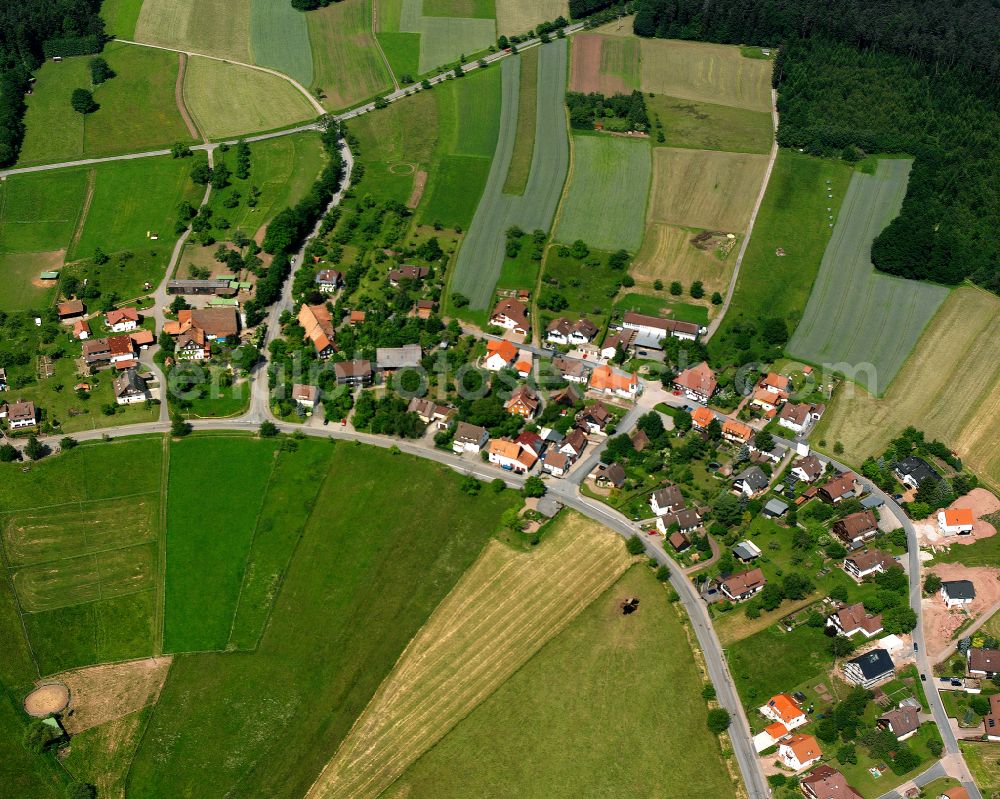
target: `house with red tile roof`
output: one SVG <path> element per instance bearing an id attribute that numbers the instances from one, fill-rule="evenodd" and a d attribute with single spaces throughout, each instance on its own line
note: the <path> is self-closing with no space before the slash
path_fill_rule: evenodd
<path id="1" fill-rule="evenodd" d="M 675 377 L 673 381 L 674 388 L 683 392 L 689 398 L 699 402 L 706 403 L 716 391 L 718 386 L 716 375 L 705 361 L 695 366 L 684 370 Z"/>

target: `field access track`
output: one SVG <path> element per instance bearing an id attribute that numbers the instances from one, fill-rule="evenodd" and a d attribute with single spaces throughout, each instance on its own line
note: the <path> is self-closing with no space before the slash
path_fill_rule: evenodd
<path id="1" fill-rule="evenodd" d="M 550 228 L 566 177 L 569 155 L 563 100 L 567 62 L 567 43 L 564 38 L 542 46 L 539 55 L 538 92 L 535 143 L 529 178 L 523 196 L 503 195 L 503 188 L 512 158 L 516 134 L 520 61 L 514 58 L 505 59 L 502 64 L 502 102 L 500 132 L 485 191 L 480 201 L 468 233 L 459 253 L 451 290 L 469 298 L 471 309 L 483 309 L 489 304 L 503 264 L 506 230 L 513 224 L 527 231 Z"/>
<path id="2" fill-rule="evenodd" d="M 947 288 L 876 274 L 870 260 L 871 243 L 899 212 L 906 190 L 911 161 L 900 159 L 880 160 L 874 176 L 856 172 L 849 187 L 802 320 L 789 342 L 788 353 L 814 364 L 827 364 L 854 379 L 875 395 L 884 393 L 906 359 L 926 325 L 949 293 Z"/>

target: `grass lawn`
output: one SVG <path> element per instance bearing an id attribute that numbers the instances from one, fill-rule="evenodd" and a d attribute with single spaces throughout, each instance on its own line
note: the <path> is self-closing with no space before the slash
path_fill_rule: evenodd
<path id="1" fill-rule="evenodd" d="M 167 652 L 222 650 L 228 641 L 243 579 L 246 562 L 265 490 L 274 466 L 276 442 L 245 437 L 212 437 L 191 438 L 171 444 L 170 476 L 167 515 L 167 555 L 165 597 L 164 647 Z"/>
<path id="2" fill-rule="evenodd" d="M 771 114 L 765 111 L 755 111 L 707 102 L 700 102 L 662 95 L 645 98 L 651 121 L 658 117 L 663 126 L 665 141 L 661 146 L 654 140 L 654 146 L 767 154 L 774 138 Z"/>
<path id="3" fill-rule="evenodd" d="M 392 87 L 392 80 L 378 50 L 372 30 L 372 4 L 366 0 L 344 0 L 304 14 L 295 11 L 307 20 L 309 37 L 312 48 L 313 67 L 312 88 L 322 90 L 325 96 L 322 101 L 326 109 L 337 110 L 350 106 Z"/>
<path id="4" fill-rule="evenodd" d="M 854 764 L 842 764 L 835 761 L 830 764 L 841 771 L 847 779 L 848 783 L 859 791 L 865 799 L 876 799 L 886 793 L 926 770 L 936 758 L 931 755 L 927 747 L 927 742 L 932 738 L 941 739 L 933 723 L 924 723 L 913 737 L 905 742 L 907 747 L 921 757 L 921 762 L 914 770 L 898 776 L 890 768 L 883 771 L 880 777 L 876 778 L 867 770 L 872 767 L 884 764 L 884 761 L 873 760 L 862 747 L 858 748 L 858 762 Z M 937 799 L 937 795 L 925 794 L 929 797 L 933 796 Z"/>
<path id="5" fill-rule="evenodd" d="M 959 745 L 971 772 L 975 782 L 985 796 L 993 796 L 995 792 L 1000 791 L 1000 743 L 983 743 L 961 742 Z"/>
<path id="6" fill-rule="evenodd" d="M 260 131 L 272 130 L 315 118 L 315 110 L 308 100 L 286 80 L 271 74 L 225 62 L 193 57 L 188 60 L 184 78 L 184 102 L 200 130 L 209 138 L 218 139 Z"/>
<path id="7" fill-rule="evenodd" d="M 0 253 L 43 253 L 62 250 L 68 247 L 82 215 L 88 190 L 88 179 L 86 170 L 74 169 L 33 174 L 15 175 L 0 183 Z"/>
<path id="8" fill-rule="evenodd" d="M 832 207 L 835 218 L 853 172 L 842 161 L 824 160 L 783 149 L 779 153 L 752 234 L 726 319 L 713 343 L 723 338 L 741 319 L 757 320 L 765 316 L 784 318 L 791 331 L 801 318 L 831 233 L 827 220 L 827 206 Z M 824 190 L 829 184 L 834 200 L 828 200 Z M 776 255 L 779 248 L 785 252 L 783 256 Z"/>
<path id="9" fill-rule="evenodd" d="M 495 13 L 494 0 L 423 0 L 423 15 L 428 16 L 494 19 Z"/>
<path id="10" fill-rule="evenodd" d="M 37 755 L 29 753 L 21 743 L 23 732 L 29 720 L 20 705 L 19 697 L 14 697 L 0 685 L 0 782 L 8 796 L 29 799 L 62 799 L 65 795 L 67 779 L 52 755 Z"/>
<path id="11" fill-rule="evenodd" d="M 94 188 L 82 229 L 67 253 L 67 260 L 91 259 L 97 247 L 112 256 L 130 251 L 132 255 L 123 267 L 115 258 L 100 267 L 91 261 L 79 266 L 81 276 L 98 282 L 103 292 L 114 292 L 124 299 L 142 295 L 145 281 L 158 284 L 169 261 L 176 238 L 174 233 L 178 206 L 184 199 L 197 206 L 204 191 L 189 179 L 191 164 L 188 159 L 153 158 L 133 161 L 111 162 L 94 167 Z M 155 241 L 147 237 L 148 232 L 159 236 Z"/>
<path id="12" fill-rule="evenodd" d="M 270 0 L 250 0 L 250 47 L 253 63 L 278 70 L 290 76 L 306 87 L 313 83 L 313 67 L 314 55 L 311 49 L 307 15 L 293 8 L 290 3 L 275 3 Z"/>
<path id="13" fill-rule="evenodd" d="M 540 263 L 532 259 L 532 249 L 528 246 L 523 246 L 515 259 L 505 257 L 500 276 L 497 282 L 497 289 L 518 289 L 525 288 L 531 290 L 536 286 Z"/>
<path id="14" fill-rule="evenodd" d="M 88 65 L 93 56 L 68 57 L 61 62 L 47 61 L 38 72 L 33 92 L 27 97 L 28 109 L 25 120 L 27 130 L 18 165 L 26 165 L 103 156 L 168 146 L 177 141 L 190 142 L 191 137 L 176 104 L 174 91 L 178 68 L 177 53 L 114 42 L 110 42 L 101 53 L 117 76 L 93 88 Z M 70 109 L 70 96 L 75 88 L 92 89 L 99 108 L 96 112 L 83 116 Z M 143 113 L 134 113 L 134 109 L 141 106 Z"/>
<path id="15" fill-rule="evenodd" d="M 505 194 L 523 195 L 529 177 L 534 147 L 537 110 L 537 89 L 538 55 L 539 51 L 536 47 L 518 56 L 521 63 L 519 86 L 517 124 L 513 153 L 503 190 Z"/>
<path id="16" fill-rule="evenodd" d="M 327 473 L 334 449 L 330 442 L 314 438 L 307 438 L 298 442 L 295 450 L 280 451 L 264 495 L 246 562 L 242 585 L 227 648 L 252 649 L 256 647 L 271 611 L 272 605 L 282 583 L 286 568 L 300 539 L 324 482 L 316 477 Z"/>
<path id="17" fill-rule="evenodd" d="M 420 44 L 420 33 L 390 32 L 379 31 L 375 36 L 390 65 L 392 71 L 398 79 L 405 75 L 415 77 L 419 74 Z"/>
<path id="18" fill-rule="evenodd" d="M 871 262 L 871 242 L 898 214 L 906 190 L 911 161 L 900 159 L 880 160 L 875 176 L 854 172 L 802 319 L 786 347 L 790 354 L 815 364 L 828 364 L 860 383 L 872 394 L 883 394 L 916 343 L 924 328 L 948 294 L 947 288 L 913 280 L 905 280 L 876 273 Z"/>
<path id="19" fill-rule="evenodd" d="M 1000 405 L 1000 359 L 995 358 L 995 343 L 1000 335 L 1000 302 L 995 295 L 969 285 L 953 290 L 927 326 L 910 355 L 882 398 L 877 398 L 850 382 L 839 388 L 812 438 L 843 443 L 845 461 L 859 465 L 867 456 L 881 454 L 890 440 L 908 425 L 916 423 L 930 437 L 945 441 L 994 492 L 1000 490 L 1000 443 L 994 426 L 988 422 Z M 973 545 L 972 549 L 991 547 L 992 538 Z M 957 381 L 963 390 L 951 390 Z M 954 551 L 963 551 L 967 547 L 955 547 Z"/>
<path id="20" fill-rule="evenodd" d="M 103 0 L 100 10 L 101 16 L 105 21 L 107 34 L 118 38 L 129 39 L 134 38 L 135 27 L 141 10 L 143 0 Z"/>
<path id="21" fill-rule="evenodd" d="M 493 540 L 440 605 L 409 646 L 313 789 L 316 795 L 376 799 L 418 758 L 439 742 L 488 696 L 498 689 L 582 611 L 611 586 L 634 561 L 625 551 L 621 538 L 585 517 L 567 513 L 546 530 L 540 547 L 523 552 Z"/>
<path id="22" fill-rule="evenodd" d="M 250 34 L 250 18 L 251 0 L 144 0 L 135 29 L 135 37 L 137 41 L 189 51 L 247 63 L 251 63 Z"/>
<path id="23" fill-rule="evenodd" d="M 627 293 L 615 302 L 616 310 L 624 311 L 629 310 L 644 314 L 667 317 L 689 322 L 697 323 L 704 326 L 708 324 L 708 307 L 683 302 L 672 299 L 670 294 L 665 294 L 661 297 L 643 294 Z"/>
<path id="24" fill-rule="evenodd" d="M 617 797 L 685 795 L 694 784 L 702 796 L 733 796 L 736 789 L 726 771 L 716 739 L 706 730 L 706 703 L 698 696 L 704 681 L 689 652 L 690 644 L 677 612 L 667 600 L 666 593 L 644 567 L 635 566 L 407 772 L 386 795 L 388 799 L 433 797 L 443 799 L 473 796 L 517 797 L 588 796 Z M 625 596 L 638 596 L 640 611 L 625 618 L 618 607 Z M 628 746 L 629 757 L 621 757 L 622 746 Z"/>
<path id="25" fill-rule="evenodd" d="M 650 148 L 647 140 L 636 140 L 608 135 L 574 135 L 572 170 L 565 202 L 561 210 L 555 237 L 559 242 L 570 243 L 579 239 L 596 248 L 611 251 L 621 249 L 636 252 L 642 242 L 648 189 L 652 172 Z"/>
<path id="26" fill-rule="evenodd" d="M 305 132 L 300 134 L 250 143 L 251 162 L 249 178 L 242 180 L 236 177 L 236 148 L 231 148 L 225 155 L 216 155 L 216 164 L 222 158 L 233 173 L 228 188 L 212 192 L 208 205 L 213 209 L 213 220 L 223 216 L 232 226 L 226 231 L 219 231 L 217 238 L 229 237 L 239 229 L 251 238 L 271 221 L 275 214 L 286 207 L 295 205 L 309 190 L 324 167 L 326 158 L 318 132 Z M 256 186 L 260 192 L 255 208 L 249 208 L 248 203 L 251 186 Z M 238 199 L 236 207 L 226 207 L 225 201 Z"/>
<path id="27" fill-rule="evenodd" d="M 812 680 L 829 684 L 827 673 L 834 663 L 834 658 L 828 651 L 829 640 L 820 629 L 802 625 L 787 633 L 774 626 L 730 644 L 727 651 L 730 668 L 743 703 L 750 713 L 777 693 L 789 691 Z M 737 607 L 729 613 L 743 613 Z"/>
<path id="28" fill-rule="evenodd" d="M 498 525 L 500 513 L 518 500 L 509 492 L 499 495 L 487 491 L 474 498 L 459 491 L 460 476 L 447 469 L 405 456 L 358 445 L 336 444 L 329 471 L 313 477 L 326 481 L 292 558 L 260 644 L 254 653 L 213 653 L 177 656 L 131 770 L 128 787 L 132 797 L 239 794 L 245 796 L 302 797 L 419 628 L 477 556 Z M 188 481 L 204 499 L 207 473 L 202 462 Z M 410 508 L 406 514 L 382 514 L 382 507 Z M 247 491 L 241 488 L 235 498 L 246 502 Z M 177 450 L 200 441 L 183 441 Z"/>
<path id="29" fill-rule="evenodd" d="M 38 310 L 50 303 L 55 293 L 55 281 L 41 282 L 38 277 L 42 272 L 60 268 L 63 263 L 62 251 L 41 253 L 0 254 L 0 307 L 8 311 L 22 310 L 31 308 Z"/>

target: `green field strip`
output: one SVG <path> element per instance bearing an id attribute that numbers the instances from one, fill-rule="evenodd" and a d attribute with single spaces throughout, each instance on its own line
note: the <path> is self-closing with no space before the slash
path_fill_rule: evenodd
<path id="1" fill-rule="evenodd" d="M 906 190 L 910 161 L 899 159 L 882 159 L 874 175 L 854 174 L 821 265 L 820 272 L 801 322 L 787 346 L 790 354 L 815 364 L 825 364 L 857 381 L 876 394 L 884 393 L 906 359 L 927 323 L 947 296 L 947 288 L 875 273 L 870 260 L 871 242 L 899 212 Z"/>
<path id="2" fill-rule="evenodd" d="M 101 16 L 106 22 L 106 34 L 121 39 L 133 39 L 137 22 L 144 0 L 103 0 L 100 10 Z"/>
<path id="3" fill-rule="evenodd" d="M 578 135 L 573 138 L 574 147 L 573 170 L 566 198 L 554 236 L 556 240 L 568 244 L 579 239 L 598 249 L 614 251 L 620 249 L 637 252 L 641 244 L 645 228 L 646 210 L 652 173 L 651 149 L 647 139 L 632 139 L 607 135 Z"/>
<path id="4" fill-rule="evenodd" d="M 250 51 L 253 63 L 275 69 L 290 76 L 306 87 L 313 82 L 313 54 L 311 48 L 306 14 L 293 8 L 289 2 L 275 2 L 271 0 L 250 0 Z"/>
<path id="5" fill-rule="evenodd" d="M 423 0 L 403 0 L 399 18 L 398 32 L 420 34 L 420 51 L 418 70 L 420 74 L 428 73 L 445 64 L 457 61 L 463 55 L 467 56 L 487 49 L 495 42 L 496 34 L 495 21 L 491 18 L 480 18 L 448 16 L 430 16 L 424 14 Z"/>
<path id="6" fill-rule="evenodd" d="M 494 288 L 502 270 L 505 246 L 505 231 L 514 224 L 526 231 L 549 230 L 560 199 L 568 168 L 569 148 L 563 103 L 568 52 L 566 40 L 558 40 L 540 48 L 535 142 L 530 173 L 523 195 L 519 197 L 502 194 L 515 146 L 519 86 L 519 61 L 506 58 L 502 64 L 503 92 L 500 132 L 486 187 L 467 236 L 460 248 L 450 290 L 468 297 L 473 310 L 486 308 L 492 298 Z"/>
<path id="7" fill-rule="evenodd" d="M 503 190 L 505 194 L 521 195 L 525 190 L 530 171 L 534 148 L 537 107 L 538 48 L 533 48 L 518 56 L 521 63 L 520 72 L 517 123 L 514 150 Z"/>

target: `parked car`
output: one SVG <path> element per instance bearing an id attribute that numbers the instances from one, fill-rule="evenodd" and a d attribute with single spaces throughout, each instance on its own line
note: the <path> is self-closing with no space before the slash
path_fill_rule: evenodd
<path id="1" fill-rule="evenodd" d="M 924 682 L 926 682 L 927 678 L 925 673 L 921 673 L 921 680 Z"/>

